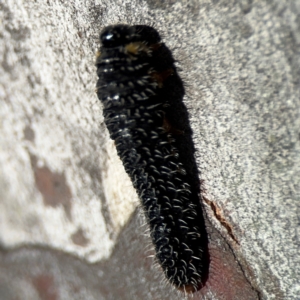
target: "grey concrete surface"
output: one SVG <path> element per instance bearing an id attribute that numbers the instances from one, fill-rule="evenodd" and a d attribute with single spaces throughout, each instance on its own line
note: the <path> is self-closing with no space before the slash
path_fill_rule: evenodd
<path id="1" fill-rule="evenodd" d="M 194 299 L 241 299 L 241 294 L 246 299 L 300 299 L 300 209 L 300 0 L 265 0 L 133 1 L 41 1 L 1 0 L 0 5 L 0 237 L 0 300 L 19 299 L 181 299 L 185 297 L 163 281 L 161 271 L 148 256 L 149 238 L 144 236 L 145 227 L 141 215 L 134 212 L 139 203 L 117 156 L 103 123 L 101 107 L 95 93 L 96 77 L 94 63 L 98 33 L 106 25 L 118 23 L 151 24 L 162 33 L 164 41 L 173 52 L 186 89 L 185 102 L 189 112 L 197 151 L 197 163 L 205 188 L 204 203 L 213 261 L 228 260 L 229 269 L 234 271 L 232 285 L 222 292 L 213 284 L 205 290 L 194 295 Z M 216 263 L 214 272 L 222 271 L 221 264 Z"/>

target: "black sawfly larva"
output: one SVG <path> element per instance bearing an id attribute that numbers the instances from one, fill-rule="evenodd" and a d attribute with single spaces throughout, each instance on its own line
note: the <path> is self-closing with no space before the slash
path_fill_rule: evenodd
<path id="1" fill-rule="evenodd" d="M 104 119 L 111 137 L 115 142 L 118 154 L 140 198 L 150 229 L 151 236 L 156 252 L 156 257 L 164 272 L 167 279 L 179 289 L 188 292 L 194 291 L 203 285 L 207 263 L 207 239 L 205 231 L 202 211 L 199 201 L 198 191 L 193 186 L 182 161 L 185 153 L 181 153 L 176 144 L 176 136 L 181 133 L 172 127 L 168 112 L 172 102 L 170 98 L 172 94 L 171 88 L 176 90 L 176 83 L 172 82 L 177 74 L 173 58 L 170 51 L 161 40 L 160 36 L 154 28 L 144 25 L 116 25 L 106 27 L 100 35 L 101 49 L 96 61 L 98 79 L 97 86 L 97 94 L 103 105 Z"/>

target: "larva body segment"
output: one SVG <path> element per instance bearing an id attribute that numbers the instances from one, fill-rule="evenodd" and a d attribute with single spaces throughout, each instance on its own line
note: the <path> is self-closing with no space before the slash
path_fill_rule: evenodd
<path id="1" fill-rule="evenodd" d="M 168 55 L 169 51 L 161 41 L 160 37 L 156 30 L 151 27 L 142 25 L 131 26 L 123 25 L 113 25 L 105 28 L 100 35 L 101 46 L 99 55 L 96 62 L 98 79 L 97 86 L 97 94 L 103 105 L 104 118 L 111 137 L 115 142 L 117 151 L 132 182 L 140 198 L 150 228 L 151 236 L 156 252 L 156 256 L 168 280 L 178 288 L 187 291 L 197 290 L 203 282 L 204 275 L 206 240 L 204 236 L 203 219 L 197 193 L 192 187 L 181 160 L 181 156 L 186 153 L 180 153 L 175 144 L 176 134 L 172 134 L 167 117 L 168 93 L 165 83 L 172 79 L 172 75 L 176 70 L 172 56 Z"/>

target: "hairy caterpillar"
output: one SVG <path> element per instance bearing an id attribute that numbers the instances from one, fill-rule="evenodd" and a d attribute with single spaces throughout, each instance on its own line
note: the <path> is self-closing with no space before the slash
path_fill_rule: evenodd
<path id="1" fill-rule="evenodd" d="M 203 284 L 207 262 L 206 252 L 207 246 L 207 240 L 201 207 L 199 203 L 198 191 L 193 185 L 181 158 L 186 154 L 181 153 L 176 145 L 176 136 L 183 133 L 173 128 L 169 119 L 169 111 L 176 86 L 172 79 L 177 75 L 173 57 L 154 28 L 144 25 L 115 25 L 104 28 L 100 35 L 101 49 L 96 61 L 98 79 L 97 86 L 97 94 L 103 105 L 104 119 L 111 137 L 115 142 L 118 154 L 139 196 L 150 228 L 151 236 L 156 252 L 156 257 L 162 268 L 167 279 L 179 289 L 188 292 L 195 291 Z"/>

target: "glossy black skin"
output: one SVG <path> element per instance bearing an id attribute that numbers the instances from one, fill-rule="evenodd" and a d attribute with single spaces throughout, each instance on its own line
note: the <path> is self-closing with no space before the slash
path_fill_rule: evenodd
<path id="1" fill-rule="evenodd" d="M 150 227 L 151 236 L 156 252 L 156 256 L 170 282 L 180 289 L 197 289 L 203 280 L 206 262 L 204 258 L 207 244 L 202 213 L 199 203 L 198 191 L 184 167 L 181 157 L 187 153 L 181 153 L 176 143 L 176 137 L 166 125 L 166 118 L 168 118 L 168 107 L 172 102 L 172 94 L 175 97 L 177 83 L 173 82 L 177 75 L 173 57 L 165 45 L 160 42 L 160 36 L 154 28 L 140 25 L 136 26 L 116 25 L 107 27 L 100 34 L 101 47 L 99 56 L 96 62 L 98 78 L 97 89 L 97 94 L 103 105 L 104 118 L 111 137 L 115 142 L 118 153 L 130 178 L 141 200 L 144 211 Z M 134 53 L 129 51 L 131 43 L 136 43 L 138 50 Z"/>

